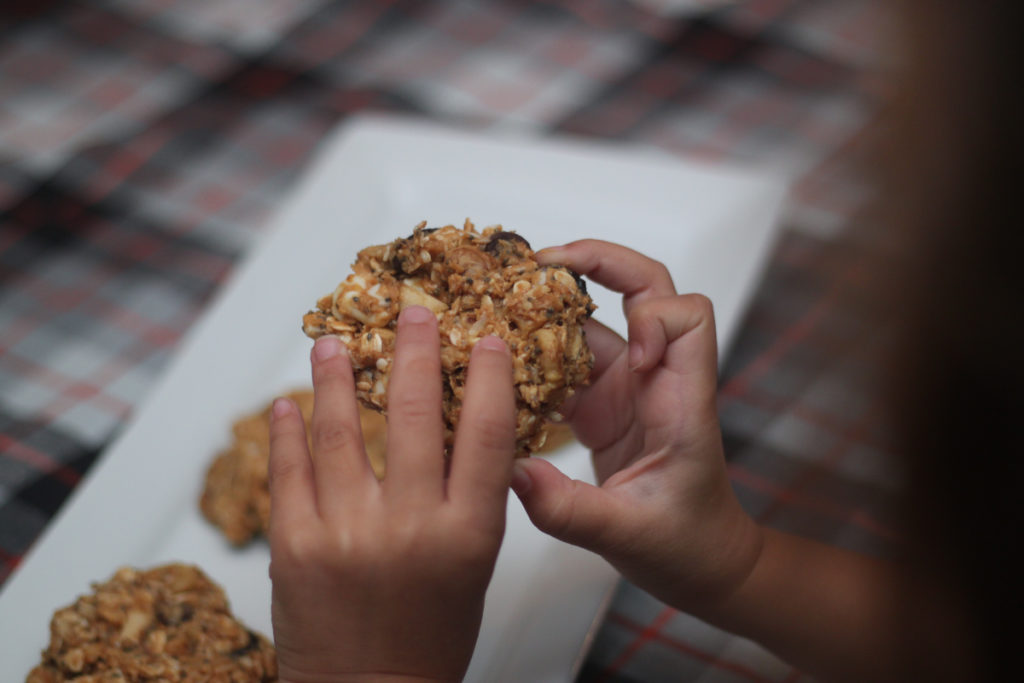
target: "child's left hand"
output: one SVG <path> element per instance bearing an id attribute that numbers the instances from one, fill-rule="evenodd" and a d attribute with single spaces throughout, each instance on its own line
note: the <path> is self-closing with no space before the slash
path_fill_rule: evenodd
<path id="1" fill-rule="evenodd" d="M 315 407 L 311 424 L 313 448 L 308 450 L 303 422 L 294 406 L 284 398 L 275 403 L 271 426 L 271 576 L 273 583 L 272 613 L 281 681 L 300 682 L 352 680 L 460 680 L 468 666 L 481 622 L 484 598 L 504 532 L 507 493 L 514 451 L 515 414 L 510 355 L 502 341 L 492 337 L 481 340 L 473 351 L 461 418 L 447 478 L 443 453 L 439 335 L 433 314 L 413 306 L 400 315 L 395 359 L 389 390 L 389 413 L 386 478 L 378 482 L 364 453 L 350 361 L 336 338 L 318 339 L 313 352 Z"/>

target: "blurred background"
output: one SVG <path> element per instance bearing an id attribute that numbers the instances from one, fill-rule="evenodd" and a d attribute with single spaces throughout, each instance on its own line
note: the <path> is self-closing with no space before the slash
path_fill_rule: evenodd
<path id="1" fill-rule="evenodd" d="M 869 263 L 886 245 L 868 228 L 848 228 L 868 196 L 856 163 L 886 84 L 885 17 L 864 0 L 762 0 L 715 2 L 601 0 L 387 1 L 279 0 L 5 0 L 0 6 L 0 582 L 8 576 L 105 447 L 143 401 L 182 338 L 264 228 L 333 127 L 355 114 L 389 112 L 479 131 L 597 139 L 702 161 L 738 163 L 787 174 L 794 182 L 779 242 L 722 374 L 721 412 L 732 479 L 747 509 L 768 524 L 861 550 L 885 552 L 890 536 L 886 513 L 893 480 L 887 461 L 887 434 L 877 412 L 875 356 L 890 340 L 863 295 L 872 283 Z M 581 681 L 798 681 L 803 675 L 748 642 L 719 633 L 623 584 L 584 666 Z"/>

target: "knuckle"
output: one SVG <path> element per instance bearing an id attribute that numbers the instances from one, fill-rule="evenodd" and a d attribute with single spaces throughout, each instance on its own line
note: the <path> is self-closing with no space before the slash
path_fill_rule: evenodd
<path id="1" fill-rule="evenodd" d="M 567 542 L 600 551 L 606 544 L 606 538 L 609 528 L 602 520 L 603 515 L 595 515 L 595 510 L 590 506 L 581 506 L 582 482 L 573 479 L 568 486 L 568 490 L 555 497 L 547 513 L 545 524 L 545 531 L 553 536 Z"/>
<path id="2" fill-rule="evenodd" d="M 459 529 L 457 535 L 466 540 L 457 546 L 471 556 L 487 556 L 492 552 L 496 553 L 501 544 L 505 529 L 505 515 L 482 515 L 478 506 L 465 506 L 453 510 L 453 515 L 451 523 L 452 528 Z M 496 501 L 496 506 L 505 501 Z"/>
<path id="3" fill-rule="evenodd" d="M 374 541 L 372 548 L 375 557 L 383 557 L 402 562 L 431 561 L 441 555 L 448 557 L 455 551 L 455 546 L 443 537 L 439 538 L 434 529 L 422 516 L 407 515 L 390 520 L 386 535 Z"/>
<path id="4" fill-rule="evenodd" d="M 342 388 L 351 376 L 347 360 L 344 354 L 341 354 L 326 361 L 314 364 L 313 370 L 314 376 L 313 375 L 314 384 L 319 388 L 332 390 Z"/>
<path id="5" fill-rule="evenodd" d="M 470 573 L 493 563 L 499 551 L 504 533 L 504 521 L 485 522 L 470 510 L 463 510 L 450 517 L 444 525 L 445 530 L 438 542 L 446 543 L 445 558 L 446 566 L 457 567 L 465 572 Z"/>
<path id="6" fill-rule="evenodd" d="M 466 542 L 458 546 L 447 558 L 445 565 L 458 575 L 462 577 L 468 577 L 479 575 L 492 565 L 497 555 L 498 547 L 492 544 L 478 541 L 476 542 Z"/>
<path id="7" fill-rule="evenodd" d="M 402 515 L 396 525 L 402 546 L 409 548 L 417 548 L 434 545 L 436 541 L 438 527 L 432 515 L 417 514 L 410 511 L 406 514 Z"/>
<path id="8" fill-rule="evenodd" d="M 699 293 L 683 294 L 679 297 L 683 303 L 697 311 L 705 318 L 713 316 L 714 310 L 713 303 L 710 298 L 703 294 Z"/>
<path id="9" fill-rule="evenodd" d="M 299 474 L 302 470 L 303 463 L 293 458 L 270 457 L 267 470 L 269 488 L 274 488 L 276 482 L 287 479 Z"/>
<path id="10" fill-rule="evenodd" d="M 270 575 L 272 580 L 280 578 L 299 568 L 311 566 L 317 562 L 322 545 L 305 530 L 292 528 L 285 529 L 279 528 L 272 524 L 269 535 L 271 555 Z"/>
<path id="11" fill-rule="evenodd" d="M 652 280 L 658 282 L 663 282 L 672 283 L 672 278 L 671 273 L 665 265 L 659 261 L 652 260 L 654 274 Z"/>
<path id="12" fill-rule="evenodd" d="M 372 565 L 373 547 L 355 530 L 345 527 L 334 529 L 324 546 L 326 555 L 330 558 L 333 568 L 338 571 L 346 570 L 353 570 L 359 567 Z"/>
<path id="13" fill-rule="evenodd" d="M 501 451 L 507 451 L 511 453 L 514 449 L 514 422 L 511 415 L 507 417 L 496 415 L 482 414 L 474 417 L 468 424 L 473 442 L 474 449 L 483 449 L 490 452 Z"/>
<path id="14" fill-rule="evenodd" d="M 427 424 L 433 421 L 441 421 L 441 408 L 438 402 L 429 400 L 422 396 L 409 393 L 400 392 L 393 396 L 389 396 L 389 411 L 394 414 L 401 415 L 403 420 L 416 424 Z"/>
<path id="15" fill-rule="evenodd" d="M 649 298 L 636 303 L 628 315 L 627 322 L 631 325 L 639 325 L 657 321 L 659 306 L 662 300 L 653 298 Z"/>
<path id="16" fill-rule="evenodd" d="M 348 449 L 359 445 L 360 441 L 358 431 L 341 421 L 331 420 L 329 421 L 319 421 L 312 426 L 314 448 L 321 450 L 336 451 Z"/>
<path id="17" fill-rule="evenodd" d="M 578 487 L 578 483 L 574 481 L 570 486 L 570 490 L 561 495 L 553 497 L 542 513 L 544 530 L 557 538 L 569 541 L 576 533 L 576 516 L 575 491 Z"/>
<path id="18" fill-rule="evenodd" d="M 302 443 L 304 435 L 296 426 L 290 424 L 286 425 L 280 423 L 275 425 L 270 429 L 269 442 L 269 447 L 271 455 L 286 453 L 295 449 L 297 445 Z"/>

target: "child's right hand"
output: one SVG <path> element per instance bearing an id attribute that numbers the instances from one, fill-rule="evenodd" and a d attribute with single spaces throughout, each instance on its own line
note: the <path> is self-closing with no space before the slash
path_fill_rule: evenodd
<path id="1" fill-rule="evenodd" d="M 590 382 L 562 408 L 578 439 L 592 451 L 600 488 L 569 479 L 543 458 L 518 460 L 512 483 L 534 525 L 550 535 L 601 554 L 627 578 L 665 602 L 687 610 L 710 605 L 726 597 L 746 579 L 757 560 L 762 544 L 761 530 L 739 505 L 728 480 L 716 407 L 717 353 L 713 311 L 709 299 L 697 294 L 677 295 L 666 267 L 628 248 L 602 241 L 584 240 L 538 252 L 538 262 L 564 264 L 621 294 L 628 323 L 629 343 L 595 320 L 588 323 L 587 339 L 597 358 Z"/>

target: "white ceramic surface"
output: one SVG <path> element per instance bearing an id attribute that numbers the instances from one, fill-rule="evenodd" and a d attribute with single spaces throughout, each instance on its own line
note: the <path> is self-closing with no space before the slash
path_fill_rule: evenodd
<path id="1" fill-rule="evenodd" d="M 252 627 L 270 635 L 268 552 L 263 542 L 235 551 L 198 514 L 196 502 L 209 458 L 228 442 L 230 421 L 288 388 L 308 385 L 308 341 L 300 331 L 300 316 L 345 276 L 359 248 L 409 233 L 420 219 L 436 226 L 472 218 L 480 228 L 497 222 L 524 235 L 538 248 L 588 236 L 621 242 L 666 261 L 680 291 L 702 291 L 715 302 L 721 343 L 728 344 L 769 251 L 784 190 L 780 180 L 734 168 L 690 164 L 621 147 L 570 140 L 485 137 L 395 118 L 353 118 L 331 137 L 266 234 L 184 340 L 168 370 L 120 436 L 101 457 L 0 593 L 0 681 L 22 680 L 47 642 L 50 615 L 123 565 L 149 566 L 166 561 L 194 562 L 225 587 L 237 615 Z M 616 580 L 616 574 L 602 559 L 539 534 L 530 524 L 514 495 L 509 498 L 507 533 L 487 601 L 483 626 L 468 681 L 571 681 Z M 575 445 L 550 457 L 572 477 L 593 480 L 587 452 Z M 615 295 L 592 284 L 598 318 L 624 333 L 625 323 Z"/>

